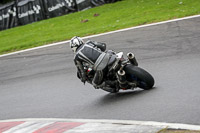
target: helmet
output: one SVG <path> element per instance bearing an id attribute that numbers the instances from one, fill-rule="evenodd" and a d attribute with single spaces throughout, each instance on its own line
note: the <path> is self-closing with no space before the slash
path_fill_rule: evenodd
<path id="1" fill-rule="evenodd" d="M 83 43 L 84 45 L 84 41 L 79 37 L 76 36 L 74 37 L 70 40 L 70 46 L 73 52 L 75 53 L 78 47 L 82 45 Z"/>

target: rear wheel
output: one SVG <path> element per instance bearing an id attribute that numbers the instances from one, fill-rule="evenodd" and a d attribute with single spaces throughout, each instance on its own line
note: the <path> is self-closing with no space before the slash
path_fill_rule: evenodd
<path id="1" fill-rule="evenodd" d="M 133 65 L 131 64 L 129 64 L 125 66 L 124 69 L 126 73 L 126 77 L 129 82 L 134 82 L 135 80 L 138 84 L 138 88 L 139 87 L 143 89 L 151 89 L 153 87 L 154 83 L 154 79 L 151 74 L 148 73 L 148 72 L 141 68 Z"/>

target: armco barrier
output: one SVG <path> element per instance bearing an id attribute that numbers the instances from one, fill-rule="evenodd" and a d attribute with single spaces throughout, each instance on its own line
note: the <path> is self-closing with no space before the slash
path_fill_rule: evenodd
<path id="1" fill-rule="evenodd" d="M 18 19 L 19 25 L 23 25 L 33 22 L 44 19 L 44 15 L 43 17 L 41 10 L 41 6 L 37 4 L 36 4 L 34 0 L 26 0 L 19 2 L 17 6 L 18 8 Z"/>
<path id="2" fill-rule="evenodd" d="M 116 0 L 21 0 L 17 2 L 13 2 L 0 6 L 0 30 L 4 30 L 7 29 L 21 25 L 23 25 L 42 20 L 67 14 L 72 12 L 79 11 L 94 7 L 94 6 L 98 6 L 103 4 L 118 1 Z"/>
<path id="3" fill-rule="evenodd" d="M 71 12 L 76 11 L 75 5 L 76 7 L 76 5 L 74 0 L 43 0 L 45 6 L 45 10 L 47 14 L 48 19 L 49 18 L 59 16 L 70 13 Z"/>
<path id="4" fill-rule="evenodd" d="M 84 10 L 92 7 L 92 5 L 91 0 L 76 0 L 77 8 L 78 11 Z"/>
<path id="5" fill-rule="evenodd" d="M 16 3 L 13 2 L 9 3 L 1 7 L 0 8 L 0 30 L 2 30 L 14 27 L 17 25 L 16 14 L 16 9 L 15 4 Z"/>

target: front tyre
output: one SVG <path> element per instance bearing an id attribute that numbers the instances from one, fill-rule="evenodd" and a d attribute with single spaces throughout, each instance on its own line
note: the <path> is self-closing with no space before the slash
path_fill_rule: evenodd
<path id="1" fill-rule="evenodd" d="M 116 93 L 120 91 L 114 88 L 112 88 L 106 87 L 108 88 L 101 88 L 102 90 L 112 93 Z"/>
<path id="2" fill-rule="evenodd" d="M 134 82 L 135 80 L 138 84 L 137 86 L 143 89 L 147 90 L 152 88 L 154 84 L 154 79 L 151 74 L 148 73 L 148 72 L 141 68 L 133 65 L 131 64 L 129 64 L 125 66 L 124 69 L 126 73 L 126 77 L 129 82 Z"/>

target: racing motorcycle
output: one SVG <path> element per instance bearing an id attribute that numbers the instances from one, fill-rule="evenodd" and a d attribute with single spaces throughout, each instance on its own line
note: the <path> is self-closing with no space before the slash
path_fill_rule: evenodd
<path id="1" fill-rule="evenodd" d="M 138 66 L 137 60 L 136 59 L 133 53 L 131 53 L 131 52 L 127 54 L 127 58 L 128 59 L 124 58 L 123 52 L 116 53 L 114 52 L 107 52 L 108 57 L 109 55 L 109 60 L 110 61 L 106 62 L 107 67 L 106 72 L 106 76 L 104 77 L 104 81 L 109 83 L 107 84 L 103 84 L 95 88 L 99 89 L 99 88 L 103 90 L 108 92 L 115 93 L 119 92 L 119 90 L 125 90 L 137 88 L 138 87 L 147 90 L 152 88 L 154 84 L 154 79 L 151 74 L 150 74 L 146 71 Z M 84 64 L 84 69 L 86 72 L 87 82 L 91 84 L 94 77 L 95 72 L 94 68 L 90 67 L 88 64 Z"/>

